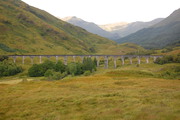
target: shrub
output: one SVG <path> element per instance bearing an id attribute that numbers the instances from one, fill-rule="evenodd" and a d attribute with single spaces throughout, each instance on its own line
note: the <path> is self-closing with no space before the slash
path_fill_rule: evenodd
<path id="1" fill-rule="evenodd" d="M 66 71 L 66 65 L 65 65 L 60 61 L 58 61 L 55 65 L 55 71 L 57 72 L 61 72 L 62 73 Z"/>
<path id="2" fill-rule="evenodd" d="M 54 63 L 50 61 L 45 61 L 44 63 L 40 64 L 33 64 L 33 65 L 28 71 L 29 76 L 32 77 L 37 77 L 44 76 L 45 72 L 49 69 L 53 69 L 54 71 L 55 67 L 55 63 Z"/>
<path id="3" fill-rule="evenodd" d="M 51 80 L 57 80 L 61 79 L 62 75 L 60 72 L 54 72 L 51 78 Z"/>
<path id="4" fill-rule="evenodd" d="M 77 64 L 76 62 L 77 71 L 75 75 L 80 75 L 84 73 L 83 68 L 83 64 L 78 62 Z"/>
<path id="5" fill-rule="evenodd" d="M 56 72 L 53 70 L 47 70 L 45 74 L 45 77 L 49 80 L 59 80 L 63 78 L 67 75 L 67 72 L 62 73 L 58 72 Z"/>
<path id="6" fill-rule="evenodd" d="M 45 70 L 45 72 L 49 69 L 55 69 L 56 64 L 53 62 L 49 60 L 46 60 L 45 62 L 41 64 L 42 66 Z"/>
<path id="7" fill-rule="evenodd" d="M 166 68 L 162 69 L 160 74 L 157 74 L 157 76 L 162 78 L 169 79 L 180 79 L 180 66 L 167 66 L 169 67 L 164 67 Z"/>
<path id="8" fill-rule="evenodd" d="M 104 60 L 100 60 L 99 63 L 99 65 L 103 65 L 104 64 Z"/>
<path id="9" fill-rule="evenodd" d="M 158 76 L 166 79 L 177 79 L 175 78 L 180 79 L 180 77 L 179 73 L 172 71 L 166 71 L 162 73 Z"/>
<path id="10" fill-rule="evenodd" d="M 8 56 L 0 56 L 0 62 L 5 61 L 3 60 L 8 60 Z"/>
<path id="11" fill-rule="evenodd" d="M 74 76 L 77 72 L 77 64 L 75 63 L 72 63 L 68 64 L 68 72 L 72 75 Z"/>
<path id="12" fill-rule="evenodd" d="M 163 65 L 161 64 L 172 63 L 180 63 L 180 56 L 178 55 L 173 55 L 175 56 L 170 55 L 169 56 L 165 56 L 161 58 L 157 58 L 155 62 L 154 63 L 159 64 Z"/>
<path id="13" fill-rule="evenodd" d="M 60 79 L 66 76 L 67 74 L 68 73 L 74 76 L 74 75 L 78 75 L 82 74 L 86 71 L 90 71 L 90 73 L 94 71 L 96 71 L 96 62 L 97 62 L 95 58 L 93 62 L 91 58 L 85 58 L 83 62 L 84 63 L 75 63 L 73 62 L 67 65 L 68 66 L 64 65 L 61 61 L 59 61 L 55 64 L 54 62 L 48 61 L 43 62 L 45 63 L 39 64 L 34 64 L 28 71 L 29 76 L 32 77 L 36 77 L 43 76 L 47 77 L 52 80 L 55 80 Z"/>
<path id="14" fill-rule="evenodd" d="M 0 62 L 0 77 L 5 76 L 11 76 L 16 74 L 22 72 L 22 68 L 19 66 L 18 66 L 14 63 L 10 63 L 6 61 L 2 61 L 4 62 Z"/>
<path id="15" fill-rule="evenodd" d="M 84 76 L 89 76 L 91 73 L 89 70 L 84 72 Z"/>
<path id="16" fill-rule="evenodd" d="M 96 65 L 95 62 L 93 62 L 91 58 L 84 58 L 83 63 L 83 71 L 88 71 L 88 70 L 92 72 L 93 69 L 96 69 Z"/>
<path id="17" fill-rule="evenodd" d="M 38 64 L 33 64 L 33 65 L 30 69 L 29 67 L 28 73 L 30 77 L 35 77 L 44 76 L 44 74 L 46 71 L 41 64 L 37 65 Z"/>
<path id="18" fill-rule="evenodd" d="M 49 77 L 54 75 L 53 74 L 54 70 L 50 69 L 48 69 L 44 74 L 45 77 Z"/>
<path id="19" fill-rule="evenodd" d="M 95 66 L 97 67 L 97 60 L 96 57 L 93 61 Z"/>

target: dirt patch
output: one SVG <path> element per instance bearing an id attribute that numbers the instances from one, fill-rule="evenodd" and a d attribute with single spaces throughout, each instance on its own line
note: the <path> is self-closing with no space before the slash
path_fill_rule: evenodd
<path id="1" fill-rule="evenodd" d="M 23 79 L 17 79 L 15 80 L 10 80 L 4 81 L 0 81 L 0 84 L 16 84 L 21 82 L 25 80 Z M 35 79 L 25 79 L 28 81 L 33 81 Z"/>

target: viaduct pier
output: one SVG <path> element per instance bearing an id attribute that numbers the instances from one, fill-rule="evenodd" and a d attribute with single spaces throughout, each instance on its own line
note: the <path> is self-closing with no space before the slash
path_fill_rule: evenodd
<path id="1" fill-rule="evenodd" d="M 8 57 L 12 58 L 14 63 L 16 63 L 16 59 L 19 57 L 23 58 L 22 59 L 22 64 L 25 64 L 25 58 L 29 57 L 31 60 L 31 64 L 34 64 L 34 60 L 32 60 L 36 57 L 40 58 L 39 59 L 39 63 L 42 63 L 42 57 L 46 57 L 48 59 L 52 58 L 50 57 L 55 57 L 56 59 L 56 63 L 60 57 L 64 58 L 64 64 L 66 65 L 68 64 L 67 59 L 68 61 L 68 57 L 72 57 L 73 59 L 72 63 L 73 62 L 75 62 L 77 57 L 80 57 L 83 62 L 84 57 L 92 57 L 96 58 L 97 62 L 97 66 L 99 66 L 100 60 L 99 58 L 102 57 L 104 60 L 104 67 L 107 68 L 108 68 L 109 63 L 109 59 L 110 57 L 113 58 L 114 66 L 115 69 L 117 66 L 117 60 L 120 59 L 122 63 L 123 66 L 125 63 L 125 57 L 127 60 L 127 58 L 129 59 L 129 63 L 132 64 L 133 64 L 132 58 L 137 58 L 137 64 L 141 64 L 141 59 L 145 57 L 146 63 L 149 63 L 149 59 L 152 58 L 153 58 L 154 62 L 157 58 L 160 58 L 164 56 L 154 55 L 8 55 Z"/>

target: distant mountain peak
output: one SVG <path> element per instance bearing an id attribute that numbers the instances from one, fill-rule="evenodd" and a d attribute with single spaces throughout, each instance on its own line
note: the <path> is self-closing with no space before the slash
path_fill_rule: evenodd
<path id="1" fill-rule="evenodd" d="M 79 21 L 83 21 L 83 20 L 75 16 L 69 16 L 61 19 L 64 21 L 75 20 Z"/>
<path id="2" fill-rule="evenodd" d="M 130 23 L 126 22 L 117 22 L 119 23 L 114 23 L 102 25 L 100 25 L 101 28 L 107 31 L 111 32 L 112 31 L 116 31 L 114 30 L 120 29 L 125 27 Z"/>
<path id="3" fill-rule="evenodd" d="M 66 17 L 61 20 L 63 20 L 76 26 L 78 26 L 88 31 L 89 32 L 94 33 L 92 34 L 96 34 L 109 39 L 113 39 L 114 40 L 119 38 L 119 36 L 117 34 L 111 33 L 103 29 L 99 26 L 96 24 L 92 22 L 83 21 L 85 20 L 79 18 L 75 16 L 68 16 L 70 17 Z"/>

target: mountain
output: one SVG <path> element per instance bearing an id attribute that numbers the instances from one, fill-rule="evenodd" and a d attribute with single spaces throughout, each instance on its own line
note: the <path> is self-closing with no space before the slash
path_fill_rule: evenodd
<path id="1" fill-rule="evenodd" d="M 114 34 L 118 34 L 120 37 L 124 37 L 136 32 L 139 30 L 144 29 L 142 28 L 147 28 L 158 23 L 163 20 L 163 18 L 160 18 L 153 20 L 149 22 L 143 22 L 137 21 L 139 22 L 125 23 L 125 22 L 113 24 L 109 24 L 100 26 L 102 28 L 105 30 L 106 30 Z"/>
<path id="2" fill-rule="evenodd" d="M 125 22 L 120 22 L 118 23 L 114 23 L 110 24 L 100 25 L 99 26 L 103 29 L 110 32 L 116 31 L 120 29 L 126 28 L 127 27 L 129 23 Z"/>
<path id="3" fill-rule="evenodd" d="M 129 42 L 138 44 L 146 48 L 162 48 L 168 45 L 176 44 L 180 43 L 180 9 L 179 9 L 175 11 L 170 15 L 166 18 L 160 22 L 152 26 L 153 27 L 143 29 L 139 31 L 121 39 L 117 40 L 118 43 L 124 43 Z"/>
<path id="4" fill-rule="evenodd" d="M 68 17 L 61 19 L 76 26 L 78 26 L 88 31 L 89 32 L 93 33 L 106 38 L 114 40 L 120 37 L 116 35 L 116 34 L 108 32 L 104 30 L 94 23 L 85 21 L 81 19 L 74 16 L 70 17 Z"/>
<path id="5" fill-rule="evenodd" d="M 138 49 L 144 49 L 136 45 L 132 48 L 127 45 L 119 45 L 115 42 L 110 40 L 88 32 L 86 30 L 68 23 L 61 20 L 44 11 L 28 5 L 20 0 L 1 0 L 0 3 L 0 55 L 5 54 L 3 55 L 10 54 L 52 54 L 50 55 L 57 54 L 126 54 L 126 52 L 136 51 Z M 126 51 L 123 50 L 126 49 Z"/>
<path id="6" fill-rule="evenodd" d="M 74 16 L 70 16 L 72 17 L 66 17 L 61 20 L 63 20 L 76 26 L 78 26 L 85 29 L 86 30 L 90 32 L 101 36 L 109 39 L 116 40 L 122 38 L 120 37 L 124 37 L 141 29 L 149 27 L 163 20 L 162 18 L 159 18 L 149 22 L 135 22 L 131 23 L 123 22 L 116 23 L 103 25 L 97 25 L 94 23 L 85 21 L 81 19 Z"/>
<path id="7" fill-rule="evenodd" d="M 113 41 L 88 32 L 81 28 L 70 24 L 59 19 L 44 11 L 28 5 L 20 0 L 1 0 L 0 3 L 0 53 L 5 55 L 10 54 L 52 54 L 50 55 L 57 54 L 123 54 L 127 53 L 121 49 L 125 49 L 132 51 L 136 50 L 136 48 L 129 48 L 123 45 L 119 45 Z M 137 45 L 135 46 L 139 49 Z"/>

